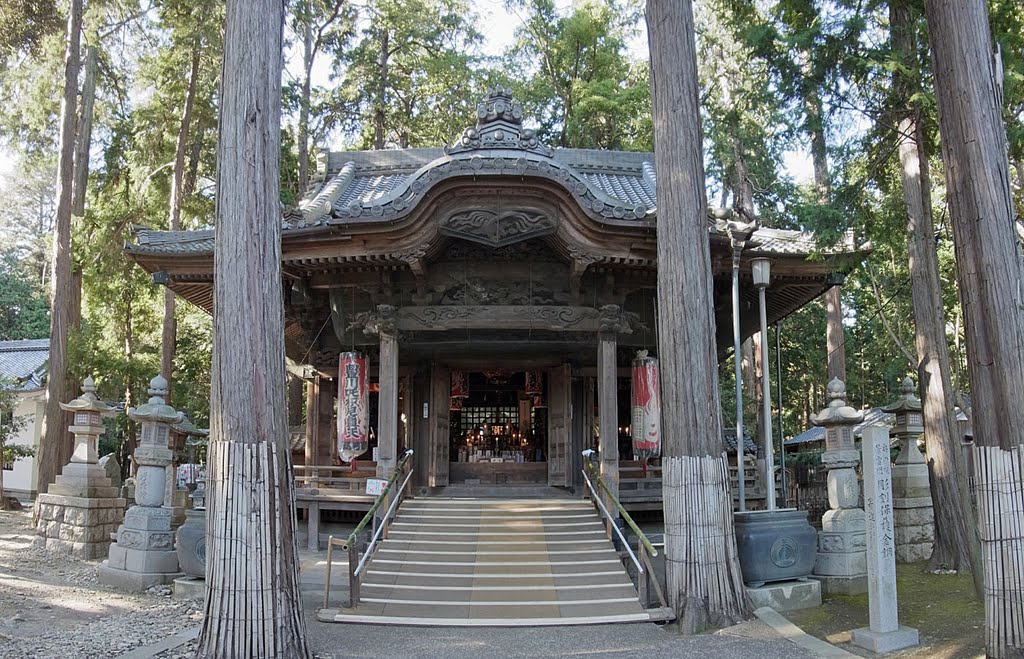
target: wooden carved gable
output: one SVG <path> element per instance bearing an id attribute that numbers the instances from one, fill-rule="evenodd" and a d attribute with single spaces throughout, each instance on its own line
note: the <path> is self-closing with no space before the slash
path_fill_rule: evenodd
<path id="1" fill-rule="evenodd" d="M 495 248 L 501 247 L 553 233 L 557 227 L 557 221 L 547 213 L 532 209 L 501 210 L 482 208 L 457 210 L 440 221 L 438 229 L 441 234 L 475 242 Z"/>

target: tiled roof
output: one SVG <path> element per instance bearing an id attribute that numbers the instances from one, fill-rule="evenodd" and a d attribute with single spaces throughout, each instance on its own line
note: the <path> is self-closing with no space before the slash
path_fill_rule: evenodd
<path id="1" fill-rule="evenodd" d="M 140 254 L 152 253 L 163 254 L 189 254 L 193 255 L 208 254 L 214 254 L 214 233 L 213 229 L 186 231 L 163 231 L 140 228 L 135 229 L 136 243 L 126 245 L 126 252 Z"/>
<path id="2" fill-rule="evenodd" d="M 44 385 L 46 366 L 49 355 L 49 339 L 32 340 L 0 341 L 0 378 L 15 382 L 14 389 L 21 391 L 34 391 L 42 389 Z"/>
<path id="3" fill-rule="evenodd" d="M 535 132 L 523 125 L 522 106 L 500 87 L 489 92 L 477 107 L 477 125 L 466 129 L 454 144 L 441 148 L 417 148 L 368 151 L 321 151 L 313 184 L 298 205 L 283 214 L 282 231 L 319 226 L 357 223 L 392 222 L 405 216 L 421 202 L 437 184 L 452 179 L 479 181 L 498 176 L 544 180 L 564 188 L 586 214 L 601 223 L 654 223 L 657 211 L 657 179 L 653 153 L 580 149 L 555 149 L 541 143 Z M 127 246 L 129 254 L 208 254 L 213 252 L 213 231 L 161 232 L 137 230 L 137 244 Z M 852 237 L 831 249 L 819 249 L 810 233 L 761 228 L 752 235 L 751 251 L 768 253 L 797 254 L 856 251 Z M 708 220 L 711 233 L 723 234 L 727 226 Z"/>
<path id="4" fill-rule="evenodd" d="M 735 453 L 737 449 L 736 434 L 735 426 L 731 428 L 725 427 L 722 432 L 723 439 L 727 452 L 731 454 Z M 750 436 L 744 433 L 744 443 L 745 453 L 752 454 L 757 452 L 757 446 Z"/>

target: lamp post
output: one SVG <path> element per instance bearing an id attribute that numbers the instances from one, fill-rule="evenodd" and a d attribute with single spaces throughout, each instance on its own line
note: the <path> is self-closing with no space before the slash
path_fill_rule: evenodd
<path id="1" fill-rule="evenodd" d="M 734 350 L 736 402 L 736 433 L 738 480 L 738 510 L 743 513 L 746 509 L 744 448 L 743 431 L 743 400 L 741 362 L 740 292 L 739 275 L 741 253 L 755 228 L 755 224 L 728 223 L 728 229 L 732 250 L 732 288 L 731 292 Z"/>
<path id="2" fill-rule="evenodd" d="M 770 386 L 769 372 L 766 311 L 766 289 L 770 283 L 770 260 L 763 257 L 751 259 L 751 266 L 754 286 L 759 290 L 760 329 L 762 340 L 762 395 L 764 426 L 764 437 L 768 444 L 766 452 L 766 466 L 767 506 L 768 510 L 776 510 L 776 504 L 774 478 L 774 453 L 772 437 Z"/>

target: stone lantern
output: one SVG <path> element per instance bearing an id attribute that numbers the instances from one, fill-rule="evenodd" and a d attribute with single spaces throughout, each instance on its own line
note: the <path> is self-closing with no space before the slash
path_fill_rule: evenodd
<path id="1" fill-rule="evenodd" d="M 922 405 L 916 395 L 914 382 L 908 377 L 902 382 L 902 396 L 890 405 L 883 407 L 883 411 L 895 414 L 896 421 L 891 431 L 900 441 L 900 452 L 892 471 L 893 519 L 895 530 L 896 559 L 901 562 L 912 562 L 929 558 L 934 544 L 934 515 L 927 464 L 917 446 L 917 440 L 924 432 Z"/>
<path id="2" fill-rule="evenodd" d="M 174 547 L 174 535 L 171 525 L 171 509 L 164 506 L 167 466 L 173 462 L 173 452 L 169 446 L 171 426 L 184 421 L 184 415 L 165 403 L 164 396 L 167 392 L 167 381 L 158 374 L 150 383 L 149 393 L 151 397 L 146 404 L 128 410 L 129 417 L 141 425 L 140 442 L 133 455 L 138 466 L 136 481 L 135 498 L 136 504 L 126 512 L 124 523 L 118 530 L 116 543 L 110 547 L 109 557 L 100 568 L 100 580 L 110 585 L 140 590 L 159 584 L 168 583 L 178 576 L 178 562 Z"/>
<path id="3" fill-rule="evenodd" d="M 82 382 L 82 395 L 66 404 L 60 403 L 62 409 L 73 413 L 73 421 L 69 429 L 74 435 L 74 451 L 70 461 L 45 494 L 38 496 L 39 514 L 37 526 L 39 544 L 49 549 L 85 558 L 95 558 L 105 555 L 110 544 L 110 536 L 122 520 L 125 500 L 117 497 L 117 490 L 98 461 L 97 448 L 99 436 L 103 434 L 102 417 L 112 414 L 116 411 L 97 398 L 95 382 L 90 376 Z"/>
<path id="4" fill-rule="evenodd" d="M 822 583 L 828 593 L 854 594 L 867 591 L 866 537 L 865 514 L 860 506 L 860 487 L 855 469 L 859 462 L 859 454 L 854 445 L 854 426 L 863 420 L 863 413 L 847 405 L 845 400 L 846 386 L 841 380 L 835 378 L 826 386 L 830 401 L 826 407 L 811 417 L 812 423 L 825 429 L 825 450 L 822 455 L 823 466 L 828 470 L 827 487 L 830 509 L 823 515 L 814 574 Z"/>

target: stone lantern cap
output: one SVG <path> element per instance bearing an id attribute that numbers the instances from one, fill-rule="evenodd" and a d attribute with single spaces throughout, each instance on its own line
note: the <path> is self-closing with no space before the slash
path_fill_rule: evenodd
<path id="1" fill-rule="evenodd" d="M 66 411 L 75 412 L 93 412 L 102 415 L 108 415 L 114 413 L 116 409 L 99 400 L 95 394 L 96 390 L 95 382 L 91 376 L 87 376 L 83 381 L 81 389 L 83 393 L 77 398 L 67 403 L 60 403 L 60 408 Z"/>
<path id="2" fill-rule="evenodd" d="M 907 377 L 903 381 L 901 386 L 902 396 L 894 402 L 881 408 L 884 412 L 896 413 L 917 412 L 921 412 L 922 408 L 922 402 L 916 395 L 916 386 L 911 378 Z"/>
<path id="3" fill-rule="evenodd" d="M 830 400 L 827 406 L 817 413 L 811 415 L 811 421 L 814 425 L 826 427 L 838 425 L 854 425 L 862 421 L 864 417 L 864 413 L 848 405 L 845 400 L 846 388 L 845 383 L 838 378 L 834 378 L 827 384 L 827 392 Z"/>
<path id="4" fill-rule="evenodd" d="M 127 410 L 128 416 L 136 422 L 151 422 L 173 424 L 180 424 L 185 418 L 184 413 L 177 411 L 171 406 L 166 404 L 164 397 L 168 391 L 168 383 L 161 375 L 157 375 L 150 382 L 150 387 L 148 391 L 151 397 L 147 403 Z"/>
<path id="5" fill-rule="evenodd" d="M 171 428 L 174 432 L 191 437 L 207 437 L 209 434 L 209 429 L 201 429 L 195 426 L 193 422 L 189 419 L 187 415 L 184 415 L 183 420 L 178 423 L 172 424 Z"/>

